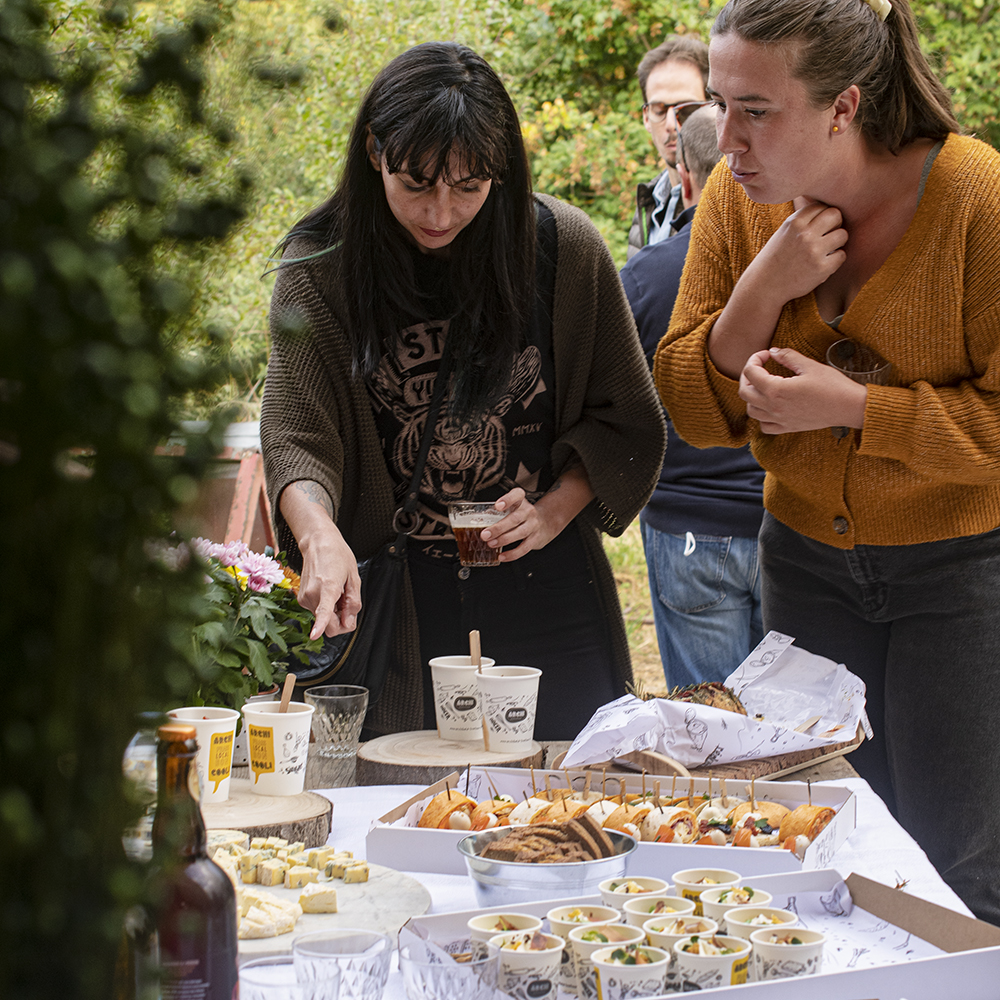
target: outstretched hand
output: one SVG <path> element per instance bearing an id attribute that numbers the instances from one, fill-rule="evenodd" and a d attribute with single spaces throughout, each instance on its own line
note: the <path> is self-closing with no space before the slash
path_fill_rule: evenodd
<path id="1" fill-rule="evenodd" d="M 759 421 L 763 433 L 773 435 L 840 426 L 863 428 L 867 389 L 830 366 L 814 360 L 788 348 L 772 348 L 753 354 L 741 372 L 739 396 L 747 403 L 748 416 Z M 764 367 L 771 359 L 793 373 L 792 377 L 771 375 Z"/>

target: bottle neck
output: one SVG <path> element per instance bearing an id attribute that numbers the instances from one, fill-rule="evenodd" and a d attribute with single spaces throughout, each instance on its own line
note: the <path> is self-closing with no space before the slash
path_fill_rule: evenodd
<path id="1" fill-rule="evenodd" d="M 158 772 L 158 804 L 152 832 L 154 858 L 162 860 L 166 857 L 193 859 L 206 856 L 206 830 L 198 802 L 192 791 L 192 782 L 197 780 L 196 761 L 196 748 L 192 749 L 193 742 L 167 743 L 160 741 L 157 754 Z"/>

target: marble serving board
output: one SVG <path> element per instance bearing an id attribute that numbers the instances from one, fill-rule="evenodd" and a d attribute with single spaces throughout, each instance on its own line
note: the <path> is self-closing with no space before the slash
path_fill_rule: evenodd
<path id="1" fill-rule="evenodd" d="M 338 912 L 331 914 L 302 914 L 291 932 L 274 937 L 239 941 L 240 961 L 290 953 L 293 939 L 299 935 L 342 927 L 372 930 L 387 934 L 394 939 L 400 927 L 412 917 L 426 913 L 432 901 L 428 890 L 411 876 L 371 863 L 368 883 L 347 883 L 337 878 L 328 883 L 337 890 Z M 296 903 L 302 890 L 253 886 L 258 889 Z"/>

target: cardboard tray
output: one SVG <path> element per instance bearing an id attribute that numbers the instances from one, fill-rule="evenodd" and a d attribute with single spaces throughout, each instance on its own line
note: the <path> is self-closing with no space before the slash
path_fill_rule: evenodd
<path id="1" fill-rule="evenodd" d="M 397 825 L 412 805 L 428 799 L 448 787 L 464 791 L 468 779 L 469 795 L 481 801 L 490 795 L 486 775 L 499 792 L 509 794 L 518 800 L 532 789 L 532 773 L 522 769 L 473 768 L 461 775 L 457 772 L 432 784 L 373 822 L 365 841 L 368 860 L 401 870 L 465 875 L 467 869 L 456 845 L 468 832 L 430 829 Z M 628 874 L 668 877 L 675 871 L 690 867 L 725 867 L 747 876 L 829 867 L 830 859 L 856 827 L 856 798 L 848 788 L 824 785 L 811 788 L 811 802 L 835 808 L 837 816 L 808 848 L 801 862 L 792 852 L 775 848 L 754 849 L 698 845 L 639 843 L 628 864 Z M 756 781 L 755 788 L 756 799 L 780 801 L 792 808 L 809 800 L 810 791 L 806 783 Z M 620 788 L 630 792 L 642 792 L 643 776 L 623 773 L 607 775 L 607 794 L 617 794 Z M 566 787 L 567 771 L 535 770 L 533 774 L 537 787 L 543 788 L 547 776 L 553 788 Z M 677 782 L 678 795 L 685 793 L 693 780 L 696 795 L 708 790 L 708 778 L 695 778 Z M 569 771 L 568 775 L 575 788 L 583 788 L 587 771 Z M 742 796 L 750 791 L 742 782 L 726 786 L 729 794 Z M 661 784 L 665 795 L 670 792 L 669 779 Z M 718 793 L 718 783 L 712 782 L 713 795 Z M 646 789 L 654 787 L 647 775 Z"/>
<path id="2" fill-rule="evenodd" d="M 904 960 L 891 965 L 824 973 L 806 978 L 794 978 L 701 991 L 704 995 L 742 1000 L 843 1000 L 900 1000 L 901 996 L 909 1000 L 996 1000 L 1000 975 L 1000 932 L 999 928 L 854 874 L 846 878 L 855 906 L 942 949 L 946 954 L 932 957 Z M 754 877 L 753 886 L 772 892 L 829 891 L 842 877 L 832 869 Z M 466 920 L 484 910 L 415 917 L 407 924 L 441 943 L 467 934 Z M 493 913 L 514 910 L 542 916 L 554 907 L 574 903 L 598 903 L 600 896 L 584 899 L 553 900 L 494 909 Z"/>

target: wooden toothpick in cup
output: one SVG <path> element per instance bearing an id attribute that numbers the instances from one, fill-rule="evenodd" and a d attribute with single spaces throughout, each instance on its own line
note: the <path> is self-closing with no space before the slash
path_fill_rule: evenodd
<path id="1" fill-rule="evenodd" d="M 471 663 L 477 668 L 477 673 L 482 673 L 482 664 L 480 638 L 480 634 L 478 630 L 471 630 L 469 634 L 470 656 Z"/>

